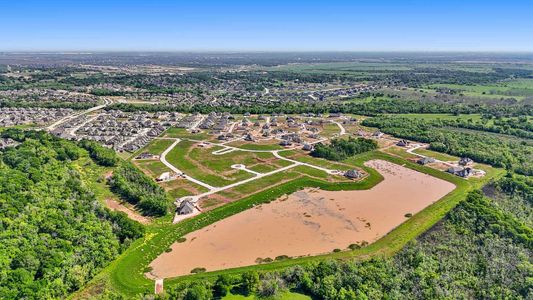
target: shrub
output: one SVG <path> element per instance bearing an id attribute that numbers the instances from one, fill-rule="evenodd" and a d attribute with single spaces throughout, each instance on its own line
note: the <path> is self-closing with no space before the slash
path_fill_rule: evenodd
<path id="1" fill-rule="evenodd" d="M 202 273 L 206 272 L 206 268 L 201 267 L 197 267 L 193 269 L 192 269 L 190 273 L 196 274 L 198 273 Z"/>

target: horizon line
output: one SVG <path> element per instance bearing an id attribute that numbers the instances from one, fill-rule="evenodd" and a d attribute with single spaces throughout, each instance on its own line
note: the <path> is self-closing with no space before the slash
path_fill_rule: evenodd
<path id="1" fill-rule="evenodd" d="M 0 49 L 0 53 L 20 53 L 45 54 L 49 53 L 58 54 L 73 54 L 112 53 L 512 53 L 533 54 L 533 50 L 475 50 L 443 50 L 434 49 L 388 50 L 384 49 L 368 50 L 293 50 L 289 49 L 281 50 L 267 49 L 263 50 L 259 49 L 161 49 L 157 50 L 151 49 L 82 49 L 75 50 L 59 49 L 52 50 L 48 49 L 34 49 L 6 50 Z"/>

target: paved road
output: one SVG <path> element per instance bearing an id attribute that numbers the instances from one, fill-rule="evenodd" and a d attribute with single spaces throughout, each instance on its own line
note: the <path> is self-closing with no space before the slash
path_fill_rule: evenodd
<path id="1" fill-rule="evenodd" d="M 108 99 L 104 99 L 104 104 L 90 108 L 82 112 L 73 114 L 65 117 L 54 123 L 45 128 L 46 130 L 51 131 L 60 125 L 66 122 L 76 118 L 85 114 L 87 114 L 101 109 L 113 103 L 113 101 Z"/>
<path id="2" fill-rule="evenodd" d="M 337 170 L 332 170 L 318 166 L 307 163 L 294 160 L 281 156 L 278 152 L 280 151 L 272 151 L 273 155 L 278 158 L 283 160 L 291 162 L 295 164 L 306 166 L 320 170 L 325 172 L 329 174 L 335 174 Z"/>
<path id="3" fill-rule="evenodd" d="M 178 169 L 166 160 L 166 156 L 180 141 L 180 139 L 175 139 L 174 143 L 173 143 L 162 153 L 160 157 L 160 161 L 177 174 L 183 174 L 183 172 L 182 171 Z M 189 175 L 184 174 L 184 178 L 190 181 L 205 187 L 210 190 L 215 190 L 218 189 L 208 184 L 189 176 Z"/>
<path id="4" fill-rule="evenodd" d="M 342 124 L 336 121 L 331 121 L 331 122 L 336 124 L 340 129 L 340 131 L 339 135 L 342 135 L 346 134 L 346 131 Z"/>
<path id="5" fill-rule="evenodd" d="M 91 122 L 96 119 L 99 115 L 100 114 L 98 114 L 94 116 L 81 123 L 81 124 L 71 129 L 69 133 L 74 136 L 76 132 L 77 131 L 82 127 L 90 122 Z"/>
<path id="6" fill-rule="evenodd" d="M 186 196 L 194 203 L 200 198 L 214 194 L 224 190 L 230 189 L 237 186 L 251 182 L 255 180 L 281 172 L 282 172 L 300 165 L 306 166 L 327 172 L 329 174 L 334 174 L 336 170 L 332 170 L 317 166 L 307 163 L 298 161 L 283 157 L 277 152 L 282 151 L 287 151 L 285 150 L 259 150 L 241 149 L 236 147 L 222 146 L 226 148 L 222 150 L 230 149 L 234 151 L 261 152 L 270 152 L 277 158 L 291 162 L 293 164 L 265 173 L 260 173 L 244 168 L 243 170 L 254 174 L 255 176 L 229 185 L 222 187 L 214 187 L 188 175 L 184 175 L 185 179 L 205 187 L 210 191 L 194 196 Z M 182 139 L 174 139 L 175 141 L 161 154 L 160 159 L 163 164 L 164 164 L 174 172 L 181 175 L 183 172 L 167 161 L 166 156 Z M 209 143 L 215 145 L 220 145 L 218 144 L 197 140 L 187 139 L 192 141 Z M 163 138 L 167 140 L 171 138 Z M 221 151 L 221 150 L 217 150 L 216 152 Z"/>
<path id="7" fill-rule="evenodd" d="M 423 145 L 418 145 L 418 144 L 413 147 L 406 150 L 407 153 L 423 158 L 429 157 L 427 156 L 413 152 L 414 151 L 421 148 L 425 148 L 425 146 Z M 435 158 L 434 158 L 436 163 L 437 162 L 442 163 L 449 166 L 453 166 L 453 165 L 447 162 L 439 160 Z"/>
<path id="8" fill-rule="evenodd" d="M 267 173 L 259 173 L 261 174 L 255 176 L 235 183 L 222 187 L 218 187 L 205 193 L 193 196 L 187 196 L 192 200 L 190 201 L 194 203 L 200 199 L 200 198 L 214 194 L 224 190 L 230 189 L 237 186 L 251 182 L 255 180 L 281 172 L 282 172 L 300 165 L 301 164 L 291 164 L 293 165 L 286 166 Z"/>

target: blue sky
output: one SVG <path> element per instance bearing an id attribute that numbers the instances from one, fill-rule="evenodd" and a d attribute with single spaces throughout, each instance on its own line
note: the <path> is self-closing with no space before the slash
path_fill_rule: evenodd
<path id="1" fill-rule="evenodd" d="M 307 51 L 420 51 L 533 51 L 533 1 L 480 1 L 476 0 L 408 1 L 311 1 L 219 1 L 107 0 L 34 1 L 18 0 L 1 0 L 0 5 L 0 50 L 53 50 L 200 50 Z"/>

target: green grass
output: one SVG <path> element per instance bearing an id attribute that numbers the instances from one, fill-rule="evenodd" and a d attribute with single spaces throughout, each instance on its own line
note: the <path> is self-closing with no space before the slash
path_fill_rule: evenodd
<path id="1" fill-rule="evenodd" d="M 211 138 L 212 136 L 204 131 L 195 134 L 191 133 L 185 129 L 183 128 L 178 128 L 172 127 L 167 130 L 164 134 L 165 137 L 178 138 L 187 138 L 199 140 L 207 140 Z"/>
<path id="2" fill-rule="evenodd" d="M 284 180 L 290 180 L 298 177 L 298 174 L 290 171 L 285 172 L 281 172 L 268 176 L 259 179 L 233 188 L 232 191 L 237 192 L 244 195 L 253 193 L 259 190 L 274 186 Z"/>
<path id="3" fill-rule="evenodd" d="M 174 147 L 167 156 L 168 161 L 183 172 L 197 179 L 214 186 L 224 186 L 232 183 L 253 176 L 249 173 L 241 170 L 235 170 L 230 168 L 231 164 L 227 159 L 230 155 L 221 155 L 219 156 L 213 155 L 210 153 L 218 148 L 214 147 L 206 149 L 197 148 L 190 151 L 191 159 L 193 159 L 212 172 L 208 173 L 202 170 L 190 160 L 186 158 L 187 153 L 195 142 L 183 140 Z M 227 179 L 219 175 L 220 171 L 229 171 L 231 175 L 227 175 Z"/>
<path id="4" fill-rule="evenodd" d="M 171 171 L 168 167 L 163 164 L 162 162 L 154 160 L 148 160 L 146 161 L 135 161 L 135 163 L 140 169 L 145 170 L 149 172 L 153 178 L 155 178 L 159 177 L 162 173 Z"/>
<path id="5" fill-rule="evenodd" d="M 234 147 L 250 150 L 278 150 L 283 149 L 283 147 L 277 144 L 263 144 L 249 143 L 245 143 L 247 144 L 237 145 L 231 145 Z"/>
<path id="6" fill-rule="evenodd" d="M 382 150 L 385 152 L 395 155 L 399 156 L 406 159 L 415 159 L 419 157 L 415 155 L 407 152 L 406 151 L 407 149 L 402 147 L 396 146 L 392 146 L 390 147 Z"/>
<path id="7" fill-rule="evenodd" d="M 80 173 L 83 184 L 89 188 L 95 195 L 97 199 L 103 203 L 106 199 L 110 198 L 114 199 L 118 199 L 114 193 L 110 191 L 109 187 L 106 183 L 105 177 L 104 175 L 113 169 L 109 167 L 103 167 L 96 164 L 88 157 L 88 154 L 81 156 L 78 160 L 73 162 L 73 167 Z"/>
<path id="8" fill-rule="evenodd" d="M 180 187 L 173 189 L 166 192 L 172 197 L 170 198 L 175 199 L 180 198 L 186 196 L 190 196 L 194 194 L 190 192 L 190 191 L 184 188 Z"/>
<path id="9" fill-rule="evenodd" d="M 292 159 L 297 161 L 311 164 L 317 166 L 334 170 L 339 170 L 346 171 L 352 168 L 348 165 L 334 162 L 324 159 L 320 158 L 316 158 L 306 154 L 308 153 L 299 150 L 292 150 L 288 151 L 284 151 L 279 153 L 281 156 Z"/>
<path id="10" fill-rule="evenodd" d="M 207 188 L 197 184 L 184 179 L 179 178 L 179 179 L 161 183 L 160 184 L 167 192 L 171 199 L 173 200 L 180 197 L 192 195 L 198 193 L 202 193 L 208 191 Z"/>
<path id="11" fill-rule="evenodd" d="M 324 137 L 331 137 L 337 134 L 340 134 L 340 129 L 338 125 L 333 123 L 326 123 L 328 124 L 324 124 L 324 126 L 320 132 L 320 135 Z"/>
<path id="12" fill-rule="evenodd" d="M 150 143 L 143 150 L 143 152 L 148 152 L 152 154 L 160 155 L 162 153 L 174 142 L 173 140 L 159 139 L 155 139 Z"/>
<path id="13" fill-rule="evenodd" d="M 457 161 L 460 159 L 457 157 L 453 156 L 443 153 L 433 151 L 421 148 L 415 150 L 412 152 L 422 155 L 432 157 L 439 160 L 444 161 Z"/>
<path id="14" fill-rule="evenodd" d="M 274 170 L 278 169 L 278 167 L 273 165 L 267 164 L 256 164 L 258 165 L 251 166 L 247 166 L 247 168 L 253 171 L 261 173 L 267 173 Z"/>
<path id="15" fill-rule="evenodd" d="M 494 84 L 480 85 L 471 85 L 449 84 L 439 84 L 431 85 L 430 88 L 435 88 L 444 87 L 460 91 L 467 96 L 487 98 L 508 98 L 512 97 L 520 100 L 529 96 L 533 96 L 533 79 L 515 79 L 517 80 L 512 80 Z"/>

